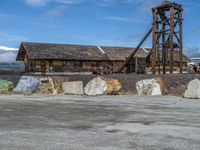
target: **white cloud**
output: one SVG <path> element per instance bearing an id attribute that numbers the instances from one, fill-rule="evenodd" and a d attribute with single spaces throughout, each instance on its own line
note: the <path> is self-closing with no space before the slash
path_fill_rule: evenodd
<path id="1" fill-rule="evenodd" d="M 139 11 L 143 13 L 149 13 L 151 10 L 151 8 L 156 6 L 162 3 L 163 0 L 22 0 L 28 5 L 37 7 L 44 6 L 50 3 L 55 3 L 59 5 L 75 4 L 80 3 L 92 3 L 101 6 L 109 6 L 115 4 L 120 3 L 137 6 L 137 10 L 135 11 Z"/>
<path id="2" fill-rule="evenodd" d="M 57 16 L 64 12 L 64 11 L 66 7 L 63 5 L 59 5 L 61 6 L 58 6 L 52 9 L 48 10 L 45 14 L 45 16 L 52 17 Z"/>
<path id="3" fill-rule="evenodd" d="M 46 5 L 48 3 L 52 2 L 60 4 L 74 4 L 80 1 L 81 0 L 24 0 L 26 4 L 33 6 L 37 6 L 37 7 Z"/>
<path id="4" fill-rule="evenodd" d="M 25 1 L 28 5 L 35 6 L 41 6 L 45 4 L 46 2 L 46 0 L 25 0 Z"/>
<path id="5" fill-rule="evenodd" d="M 43 6 L 49 3 L 54 2 L 52 3 L 63 4 L 74 4 L 82 2 L 88 3 L 89 2 L 95 3 L 99 5 L 105 6 L 114 4 L 115 3 L 121 3 L 136 4 L 140 6 L 142 10 L 149 8 L 151 8 L 151 7 L 159 4 L 164 0 L 22 0 L 27 4 L 33 6 Z"/>
<path id="6" fill-rule="evenodd" d="M 15 51 L 19 49 L 17 48 L 13 48 L 4 46 L 0 46 L 0 50 L 11 51 Z"/>
<path id="7" fill-rule="evenodd" d="M 144 13 L 148 13 L 152 10 L 150 9 L 159 5 L 164 1 L 162 0 L 120 0 L 121 4 L 122 3 L 132 4 L 137 6 L 139 11 Z M 115 2 L 120 2 L 117 0 L 115 0 Z"/>
<path id="8" fill-rule="evenodd" d="M 0 32 L 0 41 L 1 43 L 16 42 L 17 43 L 22 41 L 26 41 L 28 39 L 25 37 L 21 36 L 13 34 L 12 34 L 5 32 Z"/>
<path id="9" fill-rule="evenodd" d="M 134 5 L 137 6 L 137 10 L 135 11 L 139 11 L 138 10 L 143 13 L 149 13 L 151 10 L 151 8 L 156 6 L 162 3 L 163 0 L 90 0 L 91 2 L 95 2 L 97 4 L 101 6 L 107 6 L 117 3 L 121 3 L 130 5 Z"/>
<path id="10" fill-rule="evenodd" d="M 144 23 L 145 21 L 143 19 L 137 18 L 126 17 L 118 16 L 106 16 L 105 19 L 108 20 L 122 22 L 138 23 Z"/>

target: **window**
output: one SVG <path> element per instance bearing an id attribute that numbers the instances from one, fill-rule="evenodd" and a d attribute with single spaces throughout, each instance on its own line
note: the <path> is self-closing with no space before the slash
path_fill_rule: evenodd
<path id="1" fill-rule="evenodd" d="M 62 65 L 62 61 L 55 61 L 54 59 L 53 64 L 55 66 L 61 66 Z"/>

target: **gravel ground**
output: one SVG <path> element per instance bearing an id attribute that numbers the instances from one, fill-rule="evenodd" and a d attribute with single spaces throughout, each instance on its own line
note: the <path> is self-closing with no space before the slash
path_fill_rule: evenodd
<path id="1" fill-rule="evenodd" d="M 110 96 L 96 97 L 74 96 L 41 96 L 37 95 L 27 96 L 14 95 L 12 96 L 0 96 L 0 149 L 3 150 L 85 150 L 144 150 L 200 150 L 200 101 L 196 100 L 188 100 L 177 97 L 166 96 L 164 97 L 149 97 L 127 96 Z"/>

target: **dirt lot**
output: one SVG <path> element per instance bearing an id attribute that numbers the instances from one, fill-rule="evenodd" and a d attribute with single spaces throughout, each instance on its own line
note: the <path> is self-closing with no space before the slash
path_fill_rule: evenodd
<path id="1" fill-rule="evenodd" d="M 7 150 L 55 150 L 123 150 L 129 149 L 140 150 L 200 150 L 200 101 L 196 100 L 190 100 L 174 97 L 149 97 L 127 96 L 110 96 L 96 97 L 66 96 L 62 95 L 58 96 L 40 96 L 36 95 L 30 96 L 24 96 L 17 95 L 13 96 L 0 96 L 0 150 Z"/>

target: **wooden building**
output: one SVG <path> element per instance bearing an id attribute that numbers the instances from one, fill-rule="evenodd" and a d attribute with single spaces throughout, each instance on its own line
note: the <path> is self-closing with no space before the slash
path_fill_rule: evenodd
<path id="1" fill-rule="evenodd" d="M 26 42 L 22 42 L 17 56 L 17 61 L 23 61 L 25 65 L 25 72 L 28 73 L 86 73 L 84 72 L 91 73 L 99 74 L 108 73 L 114 73 L 118 71 L 125 61 L 129 56 L 135 49 L 134 48 L 122 47 L 95 46 L 79 45 L 60 44 L 38 43 Z M 144 49 L 140 49 L 134 57 L 133 61 L 129 64 L 127 72 L 131 73 L 133 72 L 142 73 L 146 73 L 146 59 L 149 54 L 149 50 Z"/>
<path id="2" fill-rule="evenodd" d="M 135 49 L 134 48 L 124 47 L 97 46 L 78 45 L 60 44 L 38 43 L 26 42 L 22 42 L 17 56 L 17 61 L 23 61 L 25 65 L 25 72 L 28 73 L 65 73 L 92 73 L 96 74 L 117 73 L 120 68 L 125 62 L 130 55 Z M 121 72 L 129 73 L 146 73 L 146 71 L 152 72 L 151 71 L 150 53 L 151 49 L 140 48 L 136 53 L 134 57 L 126 69 Z M 179 67 L 179 55 L 178 51 L 174 51 L 174 57 L 175 69 Z M 187 64 L 190 60 L 183 54 L 183 68 L 187 68 Z M 167 60 L 166 68 L 169 68 L 169 60 Z M 162 61 L 159 61 L 160 65 L 162 69 Z"/>
<path id="3" fill-rule="evenodd" d="M 173 70 L 175 72 L 179 72 L 180 70 L 179 71 L 180 67 L 180 59 L 179 54 L 180 54 L 178 50 L 174 50 L 173 67 L 174 65 Z M 190 61 L 190 60 L 187 56 L 183 54 L 182 59 L 183 57 L 182 64 L 182 69 L 185 73 L 187 70 L 188 64 Z M 157 72 L 160 72 L 158 71 L 159 69 L 159 65 L 160 67 L 160 71 L 162 74 L 163 70 L 163 62 L 162 51 L 160 51 L 160 62 L 158 61 L 156 61 L 157 65 L 157 69 L 156 67 Z M 167 54 L 165 63 L 167 73 L 171 72 L 170 71 L 170 51 L 167 51 L 166 54 L 166 56 Z M 152 68 L 150 59 L 149 58 L 149 62 L 147 58 L 147 72 L 152 72 Z M 158 55 L 157 56 L 158 58 Z"/>

